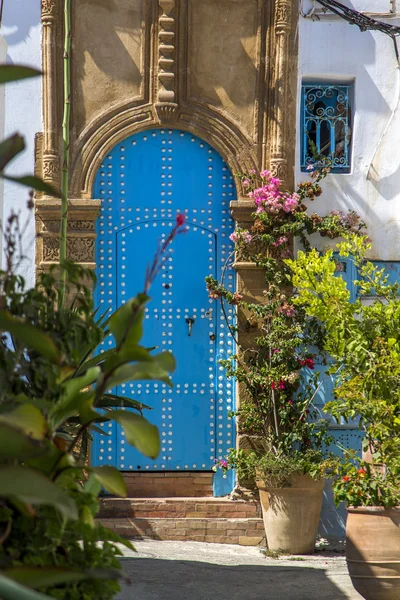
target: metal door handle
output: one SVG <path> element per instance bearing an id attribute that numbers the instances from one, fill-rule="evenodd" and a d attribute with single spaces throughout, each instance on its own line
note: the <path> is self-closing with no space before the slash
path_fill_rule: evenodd
<path id="1" fill-rule="evenodd" d="M 192 334 L 192 328 L 195 321 L 195 320 L 196 319 L 187 317 L 185 320 L 188 325 L 188 336 L 191 336 Z"/>

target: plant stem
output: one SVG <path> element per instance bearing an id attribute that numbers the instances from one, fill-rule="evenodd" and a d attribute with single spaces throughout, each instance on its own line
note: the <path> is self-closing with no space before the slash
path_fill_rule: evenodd
<path id="1" fill-rule="evenodd" d="M 64 105 L 62 129 L 63 147 L 63 161 L 61 187 L 61 216 L 60 241 L 61 292 L 60 303 L 62 308 L 65 302 L 66 284 L 66 272 L 64 264 L 67 257 L 67 238 L 68 216 L 68 187 L 69 165 L 70 129 L 71 93 L 71 0 L 64 0 L 64 54 L 63 58 L 64 90 Z"/>

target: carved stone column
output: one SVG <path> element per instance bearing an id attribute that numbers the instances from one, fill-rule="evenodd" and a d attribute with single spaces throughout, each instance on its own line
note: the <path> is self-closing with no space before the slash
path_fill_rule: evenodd
<path id="1" fill-rule="evenodd" d="M 42 54 L 43 82 L 43 120 L 44 126 L 42 160 L 42 175 L 44 180 L 49 183 L 58 186 L 60 179 L 60 164 L 58 138 L 57 102 L 56 98 L 57 94 L 57 83 L 56 79 L 57 67 L 57 27 L 59 7 L 59 0 L 42 0 Z"/>
<path id="2" fill-rule="evenodd" d="M 289 84 L 289 55 L 291 38 L 292 18 L 292 0 L 276 0 L 275 23 L 275 41 L 274 78 L 275 89 L 273 101 L 273 106 L 274 116 L 272 126 L 272 136 L 270 168 L 273 175 L 280 178 L 284 183 L 288 183 L 288 164 L 286 150 L 287 121 L 289 112 L 288 107 L 289 102 L 288 98 Z"/>
<path id="3" fill-rule="evenodd" d="M 89 268 L 95 269 L 95 223 L 100 211 L 101 200 L 69 200 L 69 217 L 67 237 L 67 257 Z M 47 198 L 36 201 L 36 229 L 37 233 L 36 254 L 36 265 L 39 270 L 46 270 L 52 265 L 59 263 L 59 240 L 61 200 Z"/>
<path id="4" fill-rule="evenodd" d="M 238 256 L 234 266 L 237 273 L 237 290 L 243 297 L 246 302 L 253 303 L 263 303 L 265 299 L 263 292 L 265 288 L 265 274 L 264 269 L 251 262 L 242 262 Z M 259 331 L 255 326 L 248 327 L 249 316 L 245 309 L 239 308 L 237 320 L 238 331 L 237 336 L 240 348 L 245 349 L 255 347 L 255 338 L 259 336 Z M 254 212 L 254 200 L 241 199 L 230 203 L 231 213 L 238 227 L 249 229 L 253 224 L 255 219 L 251 216 Z M 240 419 L 237 423 L 237 448 L 243 450 L 256 449 L 260 447 L 259 436 L 250 434 L 241 430 Z M 236 497 L 248 498 L 254 496 L 255 482 L 248 480 L 239 480 L 234 492 Z M 236 400 L 237 408 L 248 399 L 248 392 L 244 383 L 239 383 L 237 387 L 237 395 Z"/>
<path id="5" fill-rule="evenodd" d="M 176 56 L 176 20 L 174 16 L 176 9 L 176 0 L 159 0 L 159 5 L 163 12 L 159 19 L 159 40 L 158 49 L 159 53 L 158 64 L 158 87 L 157 100 L 155 107 L 160 123 L 168 123 L 172 122 L 176 119 L 178 106 L 177 100 Z"/>

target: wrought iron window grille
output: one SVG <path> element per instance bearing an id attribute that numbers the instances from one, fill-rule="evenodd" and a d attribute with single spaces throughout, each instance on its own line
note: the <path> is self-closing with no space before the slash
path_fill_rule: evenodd
<path id="1" fill-rule="evenodd" d="M 301 170 L 306 171 L 311 167 L 317 165 L 319 161 L 318 157 L 325 157 L 330 160 L 333 173 L 349 173 L 351 168 L 351 136 L 352 132 L 351 113 L 352 96 L 353 86 L 351 85 L 305 82 L 302 86 L 302 92 L 301 113 L 302 117 L 301 138 Z"/>

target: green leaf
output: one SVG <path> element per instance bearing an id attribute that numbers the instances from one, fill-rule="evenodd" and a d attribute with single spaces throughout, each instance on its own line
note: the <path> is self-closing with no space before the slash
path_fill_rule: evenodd
<path id="1" fill-rule="evenodd" d="M 142 417 L 134 413 L 126 411 L 111 411 L 107 413 L 107 417 L 118 422 L 123 427 L 127 442 L 138 449 L 144 455 L 152 458 L 156 458 L 160 451 L 160 440 L 158 428 Z"/>
<path id="2" fill-rule="evenodd" d="M 51 600 L 49 596 L 34 591 L 29 589 L 10 579 L 0 574 L 0 597 L 3 600 Z"/>
<path id="3" fill-rule="evenodd" d="M 93 529 L 95 525 L 95 521 L 91 510 L 88 505 L 84 505 L 81 510 L 80 515 L 80 520 L 87 525 Z"/>
<path id="4" fill-rule="evenodd" d="M 86 361 L 80 366 L 77 372 L 77 375 L 84 373 L 91 368 L 101 364 L 110 357 L 114 355 L 116 351 L 114 348 L 101 353 Z"/>
<path id="5" fill-rule="evenodd" d="M 0 144 L 0 171 L 2 171 L 9 162 L 18 154 L 25 149 L 25 143 L 23 137 L 18 134 L 14 134 L 2 142 Z"/>
<path id="6" fill-rule="evenodd" d="M 72 582 L 82 581 L 90 579 L 116 579 L 121 577 L 122 573 L 117 569 L 92 569 L 85 572 L 61 567 L 45 566 L 36 567 L 30 566 L 19 566 L 3 570 L 3 573 L 12 580 L 29 588 L 44 588 L 51 587 Z M 18 596 L 13 599 L 17 600 Z"/>
<path id="7" fill-rule="evenodd" d="M 119 366 L 130 363 L 142 361 L 145 362 L 150 362 L 154 359 L 148 351 L 148 350 L 138 345 L 131 345 L 125 342 L 122 348 L 119 350 L 114 349 L 114 352 L 108 358 L 104 365 L 104 372 L 107 373 Z"/>
<path id="8" fill-rule="evenodd" d="M 32 404 L 24 404 L 9 412 L 0 415 L 0 423 L 7 423 L 20 429 L 27 435 L 35 440 L 44 440 L 47 429 L 47 424 L 45 419 L 40 410 Z"/>
<path id="9" fill-rule="evenodd" d="M 135 409 L 140 412 L 144 409 L 149 410 L 153 410 L 153 408 L 136 400 L 129 398 L 112 394 L 105 394 L 96 404 L 96 408 L 105 408 L 126 407 Z"/>
<path id="10" fill-rule="evenodd" d="M 125 482 L 121 474 L 118 470 L 113 467 L 109 466 L 105 466 L 101 467 L 94 467 L 90 469 L 94 475 L 104 488 L 110 493 L 117 496 L 123 497 L 127 497 L 127 490 Z"/>
<path id="11" fill-rule="evenodd" d="M 6 180 L 11 181 L 38 191 L 44 192 L 45 194 L 59 198 L 61 195 L 60 191 L 49 184 L 45 183 L 42 179 L 31 175 L 19 176 L 13 176 L 7 175 L 2 171 L 0 171 L 0 177 Z"/>
<path id="12" fill-rule="evenodd" d="M 19 429 L 8 424 L 0 422 L 0 460 L 22 460 L 41 455 L 46 451 L 45 447 L 39 442 L 30 438 Z M 1 484 L 0 486 L 0 494 L 1 492 Z"/>
<path id="13" fill-rule="evenodd" d="M 130 300 L 119 308 L 110 318 L 109 323 L 109 328 L 115 339 L 118 347 L 123 343 L 132 346 L 138 344 L 142 336 L 142 325 L 144 314 L 144 308 L 145 304 L 148 300 L 148 296 L 140 295 L 139 296 Z"/>
<path id="14" fill-rule="evenodd" d="M 55 364 L 59 361 L 59 353 L 51 337 L 47 335 L 40 329 L 30 324 L 15 318 L 8 311 L 0 311 L 0 330 L 7 331 L 26 347 L 34 350 Z"/>
<path id="15" fill-rule="evenodd" d="M 94 495 L 97 498 L 101 490 L 102 486 L 101 484 L 94 474 L 91 474 L 88 479 L 84 485 L 84 491 L 85 493 Z"/>
<path id="16" fill-rule="evenodd" d="M 42 74 L 42 72 L 30 67 L 25 66 L 21 66 L 9 64 L 2 64 L 0 67 L 0 85 L 8 82 L 15 81 L 28 78 L 36 77 Z"/>
<path id="17" fill-rule="evenodd" d="M 14 497 L 28 504 L 37 505 L 50 505 L 57 509 L 66 519 L 78 519 L 78 513 L 75 503 L 69 495 L 45 476 L 39 472 L 33 469 L 21 466 L 14 465 L 0 466 L 0 479 L 1 483 L 0 492 L 0 496 L 6 498 Z"/>
<path id="18" fill-rule="evenodd" d="M 154 356 L 153 356 L 151 361 L 141 362 L 134 364 L 129 364 L 118 367 L 110 378 L 108 387 L 111 388 L 115 386 L 120 385 L 126 382 L 137 380 L 157 380 L 165 382 L 172 387 L 172 383 L 168 373 L 174 370 L 175 366 L 175 361 L 173 357 L 170 353 L 164 352 Z"/>
<path id="19" fill-rule="evenodd" d="M 79 413 L 82 406 L 89 399 L 95 397 L 92 391 L 83 392 L 83 390 L 95 382 L 101 372 L 100 367 L 93 367 L 86 372 L 83 376 L 72 379 L 63 384 L 64 394 L 60 400 L 56 403 L 49 413 L 49 417 L 53 427 L 57 427 L 63 422 L 69 418 Z"/>
<path id="20" fill-rule="evenodd" d="M 32 589 L 51 587 L 58 585 L 76 581 L 80 581 L 88 579 L 87 573 L 66 568 L 47 566 L 39 567 L 21 566 L 6 569 L 2 572 L 9 578 L 20 584 Z"/>

